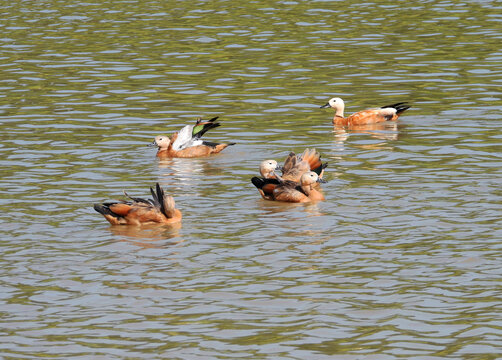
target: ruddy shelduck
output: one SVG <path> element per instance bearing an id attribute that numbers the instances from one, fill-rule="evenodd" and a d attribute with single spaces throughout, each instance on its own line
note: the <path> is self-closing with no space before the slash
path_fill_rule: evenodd
<path id="1" fill-rule="evenodd" d="M 344 109 L 345 105 L 343 100 L 338 97 L 333 97 L 324 105 L 320 108 L 333 108 L 335 111 L 335 115 L 333 119 L 333 125 L 338 126 L 346 126 L 370 124 L 388 121 L 395 121 L 405 111 L 411 107 L 404 102 L 394 104 L 380 107 L 381 108 L 370 109 L 357 112 L 347 117 L 344 117 Z"/>
<path id="2" fill-rule="evenodd" d="M 227 144 L 223 143 L 215 143 L 201 140 L 202 135 L 209 130 L 220 126 L 222 124 L 215 122 L 219 117 L 215 117 L 207 121 L 202 121 L 199 117 L 195 125 L 187 125 L 170 137 L 166 135 L 158 135 L 150 145 L 151 146 L 158 146 L 157 157 L 170 157 L 187 158 L 202 157 L 221 152 L 224 149 L 230 145 L 234 145 L 236 143 L 231 143 Z"/>
<path id="3" fill-rule="evenodd" d="M 279 176 L 274 172 L 281 169 L 282 173 L 281 179 L 285 180 L 290 180 L 295 182 L 299 182 L 301 177 L 305 172 L 314 171 L 322 178 L 324 171 L 328 164 L 326 163 L 322 163 L 320 154 L 314 149 L 307 149 L 300 155 L 296 155 L 294 152 L 290 152 L 285 161 L 283 166 L 279 166 L 275 160 L 266 160 L 261 162 L 259 167 L 260 175 L 264 178 L 276 178 Z"/>
<path id="4" fill-rule="evenodd" d="M 105 219 L 113 225 L 135 225 L 137 226 L 149 224 L 172 224 L 180 222 L 182 218 L 181 211 L 175 208 L 175 202 L 172 196 L 166 194 L 157 182 L 155 190 L 150 188 L 153 199 L 145 199 L 129 196 L 124 190 L 124 194 L 132 201 L 116 201 L 106 202 L 102 204 L 94 204 L 94 209 L 105 217 Z"/>
<path id="5" fill-rule="evenodd" d="M 268 200 L 299 203 L 324 200 L 324 195 L 313 187 L 320 180 L 318 176 L 315 172 L 306 172 L 301 177 L 299 183 L 289 180 L 277 179 L 273 178 L 269 179 L 264 178 L 254 177 L 251 180 L 264 199 Z"/>

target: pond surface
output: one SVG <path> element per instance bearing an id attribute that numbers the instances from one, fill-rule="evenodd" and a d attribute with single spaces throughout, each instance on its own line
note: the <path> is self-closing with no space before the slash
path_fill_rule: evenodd
<path id="1" fill-rule="evenodd" d="M 352 1 L 136 1 L 68 2 L 48 1 L 13 1 L 2 5 L 0 48 L 0 169 L 0 267 L 0 354 L 6 358 L 103 359 L 144 358 L 195 359 L 496 359 L 501 355 L 502 341 L 500 252 L 502 240 L 501 100 L 502 96 L 501 3 L 493 1 L 356 2 Z M 314 204 L 280 204 L 263 201 L 250 181 L 264 158 L 282 161 L 288 153 L 315 147 L 329 164 L 323 189 L 327 201 Z M 173 195 L 184 216 L 181 227 L 111 227 L 91 204 L 123 197 L 122 192 L 145 197 L 157 181 Z M 174 132 L 199 117 L 220 116 L 222 126 L 205 134 L 206 140 L 238 143 L 210 158 L 159 160 L 147 145 L 157 134 Z M 360 130 L 332 129 L 332 111 L 318 108 L 334 95 L 345 99 L 347 113 L 406 100 L 413 105 L 397 122 Z"/>

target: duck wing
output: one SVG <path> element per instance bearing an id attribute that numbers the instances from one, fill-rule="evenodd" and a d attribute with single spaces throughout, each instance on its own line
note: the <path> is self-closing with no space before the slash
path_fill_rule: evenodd
<path id="1" fill-rule="evenodd" d="M 192 137 L 195 138 L 199 139 L 203 134 L 209 130 L 220 126 L 222 124 L 215 122 L 218 118 L 219 117 L 215 117 L 203 122 L 202 120 L 198 119 L 195 126 L 193 126 L 192 133 Z"/>
<path id="2" fill-rule="evenodd" d="M 190 146 L 194 146 L 190 144 L 192 143 L 192 132 L 194 125 L 187 125 L 181 129 L 177 134 L 177 136 L 172 145 L 172 149 L 176 151 L 178 151 Z"/>

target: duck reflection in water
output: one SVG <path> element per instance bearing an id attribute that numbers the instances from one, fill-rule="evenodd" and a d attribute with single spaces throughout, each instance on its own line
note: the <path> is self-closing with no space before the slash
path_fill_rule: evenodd
<path id="1" fill-rule="evenodd" d="M 339 126 L 335 125 L 333 128 L 333 132 L 335 136 L 335 140 L 340 143 L 342 143 L 347 140 L 350 135 L 355 134 L 366 134 L 376 139 L 384 140 L 389 141 L 396 141 L 399 137 L 399 127 L 398 123 L 394 122 L 381 122 L 383 123 L 367 124 L 363 125 L 343 126 Z"/>
<path id="2" fill-rule="evenodd" d="M 166 170 L 166 175 L 177 177 L 184 181 L 189 177 L 196 175 L 219 174 L 226 168 L 218 162 L 213 161 L 206 158 L 194 158 L 190 159 L 170 158 L 158 158 L 157 163 L 159 169 Z"/>
<path id="3" fill-rule="evenodd" d="M 180 236 L 179 230 L 183 227 L 181 222 L 177 222 L 169 225 L 170 226 L 147 225 L 139 227 L 137 226 L 113 226 L 109 227 L 109 231 L 115 235 L 120 237 L 120 240 L 138 246 L 145 248 L 163 248 L 182 243 L 184 240 Z"/>
<path id="4" fill-rule="evenodd" d="M 182 194 L 188 193 L 192 196 L 197 197 L 205 196 L 207 188 L 204 184 L 212 177 L 216 177 L 220 178 L 230 170 L 221 162 L 214 159 L 202 158 L 193 158 L 189 159 L 181 158 L 157 158 L 157 165 L 162 179 L 162 183 L 168 186 L 174 192 Z"/>
<path id="5" fill-rule="evenodd" d="M 302 210 L 303 215 L 305 212 L 314 217 L 326 215 L 319 206 L 319 202 L 315 201 L 303 203 L 292 203 L 276 201 L 257 201 L 256 206 L 259 210 L 261 214 L 276 214 L 288 212 L 294 212 L 296 215 L 297 208 Z M 291 219 L 291 221 L 296 222 L 298 221 L 297 217 L 295 214 Z M 280 217 L 283 221 L 287 221 L 287 217 Z"/>

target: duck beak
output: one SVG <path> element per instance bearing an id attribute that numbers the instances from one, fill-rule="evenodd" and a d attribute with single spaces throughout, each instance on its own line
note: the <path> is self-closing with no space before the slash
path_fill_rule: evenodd
<path id="1" fill-rule="evenodd" d="M 331 107 L 329 103 L 329 102 L 324 105 L 319 107 L 322 108 L 326 108 Z"/>
<path id="2" fill-rule="evenodd" d="M 318 178 L 316 182 L 323 184 L 328 182 L 328 181 L 321 178 Z"/>
<path id="3" fill-rule="evenodd" d="M 155 140 L 151 143 L 150 143 L 146 145 L 150 147 L 154 146 L 158 146 Z"/>
<path id="4" fill-rule="evenodd" d="M 280 171 L 282 172 L 283 170 L 283 166 L 280 166 L 278 165 L 275 170 Z"/>

